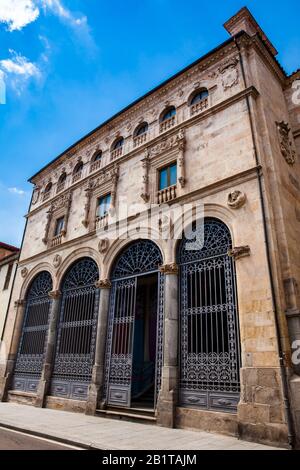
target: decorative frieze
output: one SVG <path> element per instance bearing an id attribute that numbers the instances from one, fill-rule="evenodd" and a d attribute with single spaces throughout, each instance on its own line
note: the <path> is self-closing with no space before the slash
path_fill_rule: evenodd
<path id="1" fill-rule="evenodd" d="M 242 192 L 238 190 L 234 190 L 236 191 L 232 191 L 228 196 L 228 198 L 227 203 L 230 208 L 234 209 L 238 209 L 244 206 L 246 202 L 246 195 Z"/>
<path id="2" fill-rule="evenodd" d="M 276 122 L 279 138 L 281 152 L 286 161 L 289 165 L 293 165 L 295 163 L 296 157 L 296 153 L 293 147 L 293 143 L 290 137 L 291 128 L 290 128 L 288 123 L 287 123 L 283 121 L 279 122 Z"/>
<path id="3" fill-rule="evenodd" d="M 238 259 L 250 256 L 251 252 L 250 248 L 247 244 L 247 246 L 235 247 L 229 250 L 227 255 L 235 259 L 233 260 L 238 260 Z"/>
<path id="4" fill-rule="evenodd" d="M 154 157 L 174 148 L 178 147 L 180 142 L 185 139 L 185 133 L 184 128 L 180 129 L 178 133 L 160 140 L 156 145 L 147 148 L 146 154 L 149 158 Z"/>
<path id="5" fill-rule="evenodd" d="M 166 264 L 159 267 L 160 274 L 161 273 L 165 275 L 174 275 L 178 274 L 179 270 L 178 266 L 176 263 L 172 263 L 170 264 Z"/>

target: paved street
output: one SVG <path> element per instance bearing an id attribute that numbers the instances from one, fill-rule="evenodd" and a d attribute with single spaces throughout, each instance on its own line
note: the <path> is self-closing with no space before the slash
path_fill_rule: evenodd
<path id="1" fill-rule="evenodd" d="M 73 450 L 74 448 L 62 444 L 58 444 L 45 439 L 38 438 L 21 433 L 20 432 L 12 431 L 2 428 L 0 428 L 0 450 L 63 450 L 61 451 Z"/>
<path id="2" fill-rule="evenodd" d="M 70 444 L 86 447 L 91 447 L 104 450 L 205 450 L 270 450 L 275 448 L 239 440 L 237 438 L 204 432 L 195 432 L 186 430 L 162 428 L 157 426 L 90 416 L 79 413 L 73 413 L 48 409 L 41 409 L 30 406 L 7 403 L 0 403 L 0 426 L 8 425 L 18 429 L 34 432 L 51 439 L 57 437 Z"/>

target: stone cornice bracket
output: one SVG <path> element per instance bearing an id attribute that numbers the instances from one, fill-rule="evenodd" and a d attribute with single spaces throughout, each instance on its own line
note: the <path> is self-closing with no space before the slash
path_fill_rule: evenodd
<path id="1" fill-rule="evenodd" d="M 14 302 L 14 308 L 24 307 L 26 305 L 26 301 L 24 299 L 20 299 Z"/>
<path id="2" fill-rule="evenodd" d="M 185 171 L 185 154 L 186 140 L 184 136 L 184 129 L 180 129 L 180 135 L 181 137 L 178 146 L 178 180 L 181 187 L 182 188 L 184 188 L 186 182 Z"/>
<path id="3" fill-rule="evenodd" d="M 247 199 L 245 194 L 242 192 L 238 190 L 234 190 L 236 191 L 232 191 L 228 196 L 228 198 L 227 203 L 230 208 L 234 209 L 238 209 L 244 206 L 246 202 Z"/>
<path id="4" fill-rule="evenodd" d="M 95 286 L 96 288 L 101 289 L 111 289 L 112 285 L 110 280 L 108 279 L 103 279 L 105 280 L 100 280 L 96 281 Z"/>
<path id="5" fill-rule="evenodd" d="M 147 148 L 145 152 L 145 156 L 142 160 L 143 174 L 143 184 L 141 197 L 144 201 L 146 203 L 148 202 L 150 198 L 149 193 L 149 175 L 150 163 L 149 152 Z"/>
<path id="6" fill-rule="evenodd" d="M 60 298 L 62 294 L 61 291 L 57 290 L 53 291 L 50 291 L 48 294 L 48 295 L 52 300 L 56 300 Z"/>
<path id="7" fill-rule="evenodd" d="M 170 264 L 166 264 L 159 267 L 159 270 L 161 274 L 168 275 L 176 275 L 179 273 L 179 269 L 177 264 L 176 263 L 172 263 Z"/>
<path id="8" fill-rule="evenodd" d="M 289 165 L 294 165 L 296 160 L 296 153 L 294 149 L 293 148 L 293 143 L 290 137 L 291 128 L 290 128 L 289 124 L 283 121 L 279 122 L 276 121 L 276 123 L 278 131 L 280 146 L 281 152 L 286 161 Z"/>
<path id="9" fill-rule="evenodd" d="M 233 258 L 235 261 L 242 258 L 250 256 L 251 252 L 250 248 L 247 244 L 246 246 L 236 247 L 233 248 L 228 250 L 228 256 Z"/>

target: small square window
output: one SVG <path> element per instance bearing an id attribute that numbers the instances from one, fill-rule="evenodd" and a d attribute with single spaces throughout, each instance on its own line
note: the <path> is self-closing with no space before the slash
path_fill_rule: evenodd
<path id="1" fill-rule="evenodd" d="M 57 219 L 55 229 L 54 235 L 55 237 L 60 235 L 64 227 L 64 217 L 60 217 L 62 218 Z"/>
<path id="2" fill-rule="evenodd" d="M 174 163 L 166 167 L 159 171 L 159 190 L 162 190 L 166 188 L 171 186 L 175 186 L 177 182 L 177 165 L 178 164 Z"/>
<path id="3" fill-rule="evenodd" d="M 97 213 L 97 217 L 101 218 L 107 215 L 110 207 L 111 201 L 111 194 L 106 195 L 98 199 Z"/>

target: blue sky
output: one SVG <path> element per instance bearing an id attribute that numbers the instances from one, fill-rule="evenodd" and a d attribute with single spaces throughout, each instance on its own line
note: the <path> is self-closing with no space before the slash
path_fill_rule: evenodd
<path id="1" fill-rule="evenodd" d="M 279 51 L 279 60 L 289 74 L 300 67 L 300 0 L 286 0 L 282 6 L 273 0 L 215 0 L 210 2 L 195 0 L 124 0 L 0 0 L 0 78 L 4 79 L 7 87 L 6 105 L 0 105 L 0 154 L 1 162 L 0 185 L 0 241 L 20 245 L 25 221 L 23 217 L 27 210 L 32 186 L 26 180 L 66 148 L 120 109 L 228 38 L 222 24 L 246 4 Z"/>

